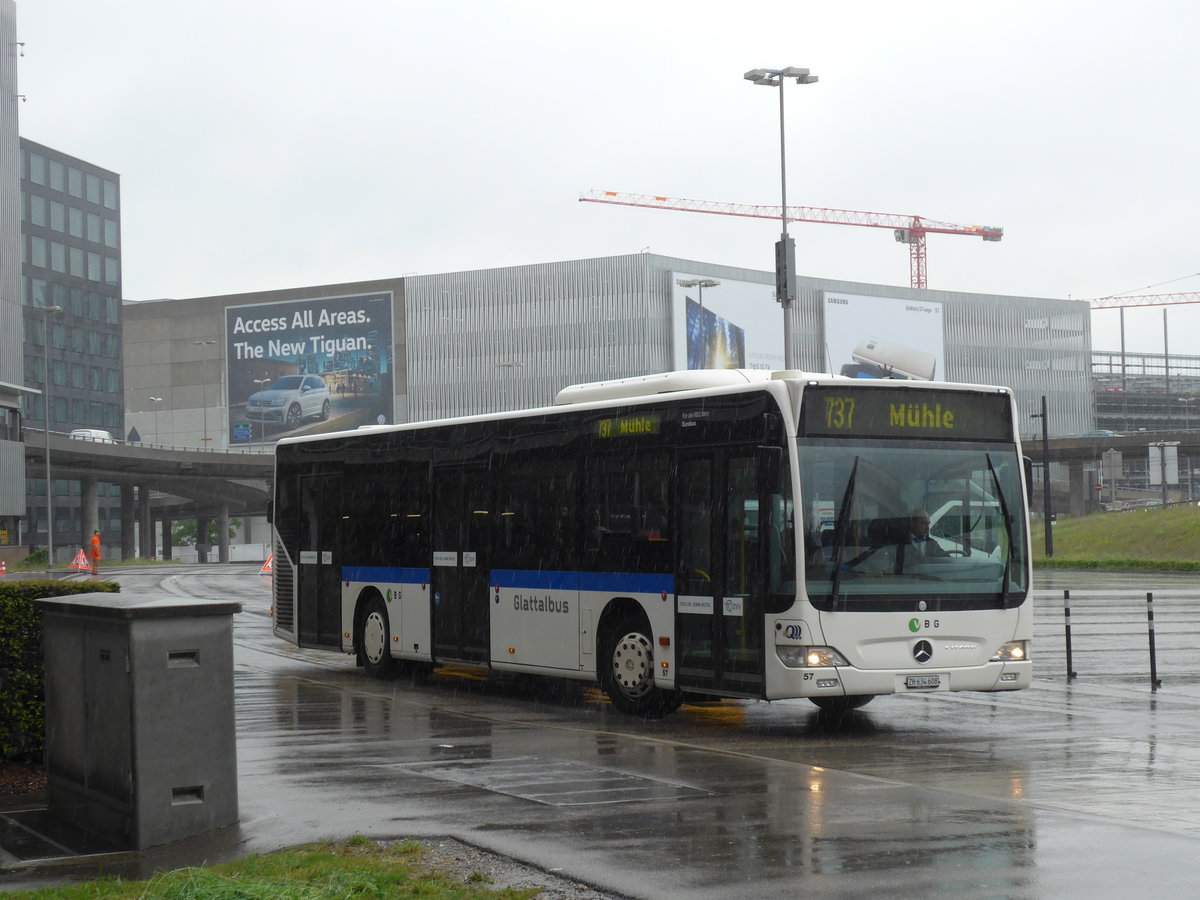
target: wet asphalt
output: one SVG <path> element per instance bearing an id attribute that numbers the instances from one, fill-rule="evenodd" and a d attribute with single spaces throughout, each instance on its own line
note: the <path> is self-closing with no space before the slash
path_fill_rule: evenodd
<path id="1" fill-rule="evenodd" d="M 138 877 L 159 868 L 213 862 L 325 838 L 451 836 L 631 898 L 869 897 L 876 894 L 931 897 L 1196 897 L 1200 887 L 1200 579 L 1190 576 L 1037 573 L 1036 683 L 1029 691 L 1007 694 L 932 694 L 882 698 L 842 719 L 821 715 L 806 701 L 764 703 L 733 701 L 688 706 L 660 722 L 631 719 L 612 709 L 594 688 L 559 681 L 483 678 L 468 670 L 440 670 L 427 680 L 368 681 L 343 655 L 297 650 L 272 637 L 269 585 L 253 568 L 212 566 L 115 573 L 124 593 L 236 599 L 244 605 L 234 621 L 239 825 L 139 854 L 84 858 L 35 868 L 23 861 L 0 873 L 0 891 L 104 870 Z M 1146 591 L 1153 591 L 1156 686 L 1151 683 Z M 1063 589 L 1071 590 L 1071 680 L 1067 674 Z"/>

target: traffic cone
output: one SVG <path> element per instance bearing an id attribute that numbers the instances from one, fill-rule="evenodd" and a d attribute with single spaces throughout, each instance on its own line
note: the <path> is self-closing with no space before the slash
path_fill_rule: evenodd
<path id="1" fill-rule="evenodd" d="M 91 570 L 91 565 L 83 549 L 81 547 L 77 554 L 68 567 L 72 569 L 85 570 Z"/>
<path id="2" fill-rule="evenodd" d="M 0 559 L 0 578 L 1 578 L 7 575 L 6 561 Z"/>
<path id="3" fill-rule="evenodd" d="M 269 574 L 273 573 L 273 553 L 266 560 L 260 570 L 260 574 Z"/>

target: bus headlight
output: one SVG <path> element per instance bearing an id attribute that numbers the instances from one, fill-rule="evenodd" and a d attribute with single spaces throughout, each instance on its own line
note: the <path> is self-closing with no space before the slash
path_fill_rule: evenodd
<path id="1" fill-rule="evenodd" d="M 1011 641 L 1002 645 L 990 659 L 990 661 L 997 662 L 1012 662 L 1025 661 L 1028 657 L 1026 641 Z"/>
<path id="2" fill-rule="evenodd" d="M 795 668 L 848 666 L 848 662 L 840 653 L 833 648 L 825 646 L 792 646 L 776 645 L 777 657 L 787 666 Z"/>

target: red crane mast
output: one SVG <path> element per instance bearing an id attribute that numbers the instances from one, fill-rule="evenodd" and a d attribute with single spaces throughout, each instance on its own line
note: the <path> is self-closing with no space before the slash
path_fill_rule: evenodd
<path id="1" fill-rule="evenodd" d="M 927 219 L 920 216 L 880 213 L 828 208 L 789 206 L 786 213 L 789 221 L 892 229 L 896 240 L 910 247 L 910 282 L 912 287 L 927 288 L 927 260 L 926 237 L 929 233 L 975 236 L 987 241 L 1000 241 L 1004 231 L 1001 227 L 959 225 Z M 593 190 L 580 194 L 579 201 L 648 208 L 778 220 L 782 218 L 782 207 L 672 198 L 660 196 Z"/>

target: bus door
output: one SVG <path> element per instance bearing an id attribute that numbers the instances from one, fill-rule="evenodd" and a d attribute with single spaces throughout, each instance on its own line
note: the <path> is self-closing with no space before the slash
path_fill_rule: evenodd
<path id="1" fill-rule="evenodd" d="M 483 465 L 436 466 L 433 471 L 433 564 L 431 570 L 433 641 L 434 656 L 440 660 L 485 661 L 488 657 L 489 612 L 488 553 L 492 513 L 489 475 Z"/>
<path id="2" fill-rule="evenodd" d="M 763 610 L 755 455 L 741 450 L 707 449 L 694 453 L 681 453 L 678 462 L 679 560 L 676 589 L 677 682 L 678 686 L 757 696 L 763 687 Z"/>
<path id="3" fill-rule="evenodd" d="M 300 531 L 298 543 L 297 577 L 298 615 L 297 632 L 299 646 L 341 648 L 341 539 L 343 494 L 341 473 L 300 476 Z"/>

